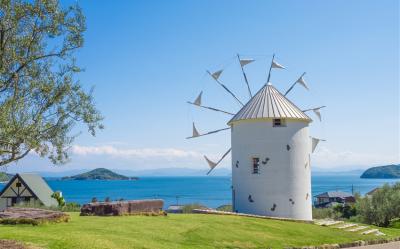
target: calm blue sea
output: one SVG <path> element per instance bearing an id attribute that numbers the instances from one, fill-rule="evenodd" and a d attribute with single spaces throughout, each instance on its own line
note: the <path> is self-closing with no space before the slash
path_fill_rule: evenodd
<path id="1" fill-rule="evenodd" d="M 137 181 L 74 181 L 46 180 L 53 190 L 61 190 L 67 201 L 83 204 L 89 202 L 94 196 L 99 200 L 104 200 L 107 196 L 113 200 L 122 198 L 126 200 L 129 199 L 137 199 L 160 198 L 164 200 L 166 208 L 172 204 L 200 203 L 209 207 L 217 207 L 231 202 L 231 181 L 230 177 L 142 177 Z M 320 174 L 312 176 L 312 194 L 315 195 L 327 191 L 341 190 L 342 191 L 351 192 L 353 187 L 355 192 L 359 192 L 363 194 L 385 183 L 393 183 L 400 180 L 384 179 L 360 179 L 358 175 L 321 175 Z"/>

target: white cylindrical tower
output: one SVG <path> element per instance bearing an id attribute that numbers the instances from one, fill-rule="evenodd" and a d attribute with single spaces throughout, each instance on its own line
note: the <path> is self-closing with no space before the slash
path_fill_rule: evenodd
<path id="1" fill-rule="evenodd" d="M 232 194 L 233 210 L 237 212 L 305 220 L 312 220 L 311 172 L 310 167 L 310 156 L 312 144 L 309 134 L 308 125 L 312 120 L 302 111 L 270 84 L 266 84 L 228 123 L 231 127 L 232 157 Z"/>

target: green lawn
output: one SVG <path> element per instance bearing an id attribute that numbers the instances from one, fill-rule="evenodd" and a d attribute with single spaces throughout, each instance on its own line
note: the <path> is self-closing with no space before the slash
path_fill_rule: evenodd
<path id="1" fill-rule="evenodd" d="M 71 213 L 71 219 L 70 223 L 48 224 L 38 226 L 22 225 L 0 225 L 0 238 L 18 240 L 31 243 L 46 248 L 138 248 L 229 248 L 281 248 L 288 246 L 317 245 L 327 243 L 349 242 L 361 239 L 373 239 L 377 236 L 369 235 L 362 235 L 355 233 L 347 232 L 336 229 L 309 224 L 252 218 L 231 216 L 187 214 L 150 217 L 144 216 L 98 217 L 80 217 L 78 213 Z M 400 236 L 400 229 L 380 229 L 390 236 Z"/>

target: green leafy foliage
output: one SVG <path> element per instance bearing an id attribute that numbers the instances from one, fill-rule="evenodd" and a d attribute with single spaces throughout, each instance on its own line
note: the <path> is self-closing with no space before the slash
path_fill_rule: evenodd
<path id="1" fill-rule="evenodd" d="M 68 212 L 80 212 L 81 207 L 80 204 L 73 202 L 65 202 L 65 205 L 61 206 L 51 206 L 49 207 L 45 206 L 39 202 L 23 202 L 16 204 L 15 207 L 28 208 L 37 208 L 50 210 Z"/>
<path id="2" fill-rule="evenodd" d="M 357 211 L 355 205 L 335 205 L 333 208 L 334 212 L 338 214 L 339 218 L 345 218 L 347 219 L 353 216 L 355 216 L 357 215 Z"/>
<path id="3" fill-rule="evenodd" d="M 193 213 L 193 210 L 196 209 L 202 209 L 206 208 L 205 206 L 198 203 L 194 203 L 190 204 L 187 204 L 183 206 L 182 212 L 185 213 Z"/>
<path id="4" fill-rule="evenodd" d="M 313 208 L 313 218 L 316 219 L 323 219 L 327 218 L 336 219 L 349 219 L 357 215 L 357 210 L 355 205 L 345 205 L 339 204 L 332 207 L 322 208 Z"/>
<path id="5" fill-rule="evenodd" d="M 65 204 L 65 200 L 61 193 L 62 192 L 57 191 L 55 192 L 50 196 L 53 198 L 57 201 L 59 207 L 64 207 L 66 203 Z"/>
<path id="6" fill-rule="evenodd" d="M 357 209 L 363 221 L 369 224 L 373 224 L 378 226 L 387 227 L 390 225 L 391 221 L 397 218 L 400 218 L 400 182 L 392 186 L 386 184 L 382 187 L 373 193 L 372 196 L 369 196 L 359 199 L 357 203 Z"/>
<path id="7" fill-rule="evenodd" d="M 72 135 L 71 131 L 75 124 L 82 123 L 86 125 L 89 132 L 94 136 L 98 129 L 103 129 L 101 123 L 102 118 L 95 106 L 91 91 L 86 91 L 76 79 L 76 74 L 82 70 L 76 63 L 74 55 L 75 51 L 83 46 L 83 33 L 85 29 L 85 18 L 78 5 L 62 8 L 57 0 L 39 0 L 29 1 L 15 0 L 15 1 L 0 1 L 0 167 L 22 158 L 32 151 L 43 157 L 47 156 L 55 164 L 67 162 L 68 158 L 67 149 L 77 135 Z"/>
<path id="8" fill-rule="evenodd" d="M 313 207 L 312 212 L 313 219 L 319 219 L 332 218 L 336 218 L 339 216 L 334 212 L 333 208 L 314 208 Z"/>
<path id="9" fill-rule="evenodd" d="M 0 182 L 5 182 L 9 181 L 12 177 L 12 175 L 2 172 L 0 172 Z"/>
<path id="10" fill-rule="evenodd" d="M 215 210 L 221 211 L 230 212 L 232 212 L 232 205 L 222 205 L 220 206 Z"/>

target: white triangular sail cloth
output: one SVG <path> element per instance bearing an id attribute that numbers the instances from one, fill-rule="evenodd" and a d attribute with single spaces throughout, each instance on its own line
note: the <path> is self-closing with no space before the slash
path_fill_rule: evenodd
<path id="1" fill-rule="evenodd" d="M 240 59 L 240 64 L 242 67 L 255 61 L 254 59 Z"/>
<path id="2" fill-rule="evenodd" d="M 211 169 L 207 172 L 207 176 L 223 159 L 231 152 L 231 147 L 216 163 L 210 160 L 205 156 L 204 157 L 206 160 L 210 168 Z"/>
<path id="3" fill-rule="evenodd" d="M 302 75 L 296 82 L 297 83 L 301 84 L 302 86 L 308 90 L 309 90 L 309 89 Z"/>
<path id="4" fill-rule="evenodd" d="M 197 130 L 195 126 L 195 124 L 193 121 L 193 133 L 192 137 L 195 138 L 193 137 L 198 137 L 200 134 Z"/>
<path id="5" fill-rule="evenodd" d="M 210 168 L 210 169 L 214 169 L 217 165 L 218 164 L 214 162 L 209 159 L 205 156 L 204 157 L 208 164 Z"/>
<path id="6" fill-rule="evenodd" d="M 223 71 L 224 70 L 220 70 L 218 71 L 217 71 L 211 74 L 213 75 L 211 75 L 215 80 L 219 80 L 218 79 L 222 73 Z"/>
<path id="7" fill-rule="evenodd" d="M 272 63 L 271 67 L 273 68 L 284 69 L 285 69 L 285 67 L 273 60 Z"/>
<path id="8" fill-rule="evenodd" d="M 312 152 L 314 152 L 317 146 L 320 141 L 325 141 L 325 140 L 312 137 L 311 136 L 312 142 Z"/>
<path id="9" fill-rule="evenodd" d="M 320 121 L 322 120 L 321 117 L 320 108 L 315 108 L 317 109 L 313 109 L 313 111 Z"/>
<path id="10" fill-rule="evenodd" d="M 202 92 L 203 94 L 202 90 L 200 93 L 193 103 L 195 105 L 200 106 L 202 102 Z"/>

